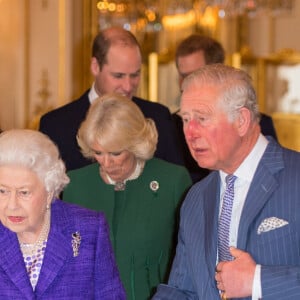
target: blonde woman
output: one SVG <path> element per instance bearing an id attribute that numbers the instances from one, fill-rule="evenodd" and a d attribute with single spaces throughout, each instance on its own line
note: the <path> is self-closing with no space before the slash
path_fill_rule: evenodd
<path id="1" fill-rule="evenodd" d="M 176 233 L 176 214 L 184 194 L 191 184 L 190 176 L 185 168 L 153 157 L 159 137 L 154 122 L 150 119 L 146 119 L 136 104 L 126 97 L 115 94 L 107 94 L 92 104 L 85 120 L 78 131 L 78 142 L 84 156 L 96 161 L 96 163 L 68 173 L 71 180 L 70 185 L 65 189 L 63 199 L 69 202 L 73 202 L 92 209 L 104 212 L 110 225 L 110 234 L 113 245 L 120 274 L 127 293 L 127 299 L 145 300 L 150 298 L 157 284 L 165 281 L 168 274 L 169 266 L 175 248 L 174 237 Z"/>

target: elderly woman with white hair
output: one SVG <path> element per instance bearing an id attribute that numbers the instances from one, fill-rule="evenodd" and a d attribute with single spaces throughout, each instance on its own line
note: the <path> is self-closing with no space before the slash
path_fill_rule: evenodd
<path id="1" fill-rule="evenodd" d="M 59 156 L 58 149 L 47 136 L 37 131 L 23 129 L 14 129 L 3 132 L 0 136 L 0 283 L 0 299 L 110 299 L 125 299 L 124 289 L 120 280 L 109 238 L 108 227 L 103 214 L 65 203 L 57 198 L 69 180 L 65 172 L 65 166 Z"/>

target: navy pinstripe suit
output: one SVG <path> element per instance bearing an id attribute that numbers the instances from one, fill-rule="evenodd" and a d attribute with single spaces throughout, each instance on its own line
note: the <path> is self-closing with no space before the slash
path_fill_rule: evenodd
<path id="1" fill-rule="evenodd" d="M 261 273 L 262 293 L 263 299 L 300 299 L 300 163 L 300 153 L 283 148 L 271 139 L 263 156 L 258 166 L 246 198 L 239 225 L 237 247 L 250 253 L 256 262 L 262 265 Z M 159 300 L 164 299 L 180 300 L 189 299 L 214 300 L 219 298 L 214 277 L 217 251 L 217 224 L 219 208 L 220 179 L 219 173 L 215 171 L 191 188 L 182 206 L 179 236 L 176 254 L 169 280 L 168 285 L 160 285 L 156 294 L 153 299 Z M 258 226 L 269 217 L 275 217 L 288 221 L 287 225 L 270 231 L 257 234 Z"/>

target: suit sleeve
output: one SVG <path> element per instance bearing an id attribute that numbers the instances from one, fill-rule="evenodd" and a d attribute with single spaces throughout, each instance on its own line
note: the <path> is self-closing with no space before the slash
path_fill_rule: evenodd
<path id="1" fill-rule="evenodd" d="M 96 258 L 95 269 L 95 300 L 126 300 L 125 292 L 124 288 L 121 282 L 114 255 L 109 237 L 108 225 L 105 218 L 103 214 L 100 213 L 99 222 L 99 230 L 97 240 Z"/>
<path id="2" fill-rule="evenodd" d="M 180 202 L 181 203 L 185 197 L 188 191 L 192 184 L 192 180 L 190 175 L 186 168 L 184 167 L 180 167 L 181 170 L 178 177 L 177 182 L 175 182 L 175 186 L 176 190 L 175 194 L 176 194 L 175 198 L 177 202 L 176 204 L 175 202 L 175 207 L 178 207 L 178 202 Z"/>
<path id="3" fill-rule="evenodd" d="M 168 284 L 160 284 L 157 289 L 156 293 L 152 299 L 155 300 L 194 300 L 198 299 L 197 295 L 193 290 L 192 281 L 188 273 L 185 251 L 184 243 L 180 234 L 179 235 L 179 239 L 178 244 L 176 250 L 176 254 L 175 258 L 173 262 L 172 268 L 168 282 Z"/>
<path id="4" fill-rule="evenodd" d="M 269 116 L 264 114 L 261 114 L 261 118 L 260 122 L 261 130 L 262 134 L 266 136 L 272 136 L 277 142 L 278 140 L 277 135 L 273 121 L 272 117 Z"/>
<path id="5" fill-rule="evenodd" d="M 168 282 L 168 284 L 160 284 L 157 289 L 156 293 L 152 299 L 155 300 L 194 300 L 198 299 L 193 287 L 192 280 L 189 274 L 187 258 L 185 248 L 183 223 L 181 217 L 181 222 L 178 237 L 178 242 L 176 250 L 176 255 L 172 265 L 172 267 Z M 182 209 L 180 214 L 183 214 Z"/>
<path id="6" fill-rule="evenodd" d="M 267 300 L 278 299 L 289 299 L 293 300 L 300 299 L 300 266 L 265 266 L 261 265 L 261 273 L 262 295 L 263 299 Z"/>
<path id="7" fill-rule="evenodd" d="M 43 133 L 49 135 L 47 136 L 51 136 L 51 128 L 53 127 L 49 126 L 49 124 L 47 114 L 45 115 L 43 115 L 40 120 L 39 127 L 39 131 L 41 131 Z"/>
<path id="8" fill-rule="evenodd" d="M 166 128 L 168 131 L 166 134 L 166 141 L 165 141 L 167 156 L 166 160 L 179 165 L 184 165 L 183 153 L 181 148 L 180 145 L 178 133 L 177 133 L 175 125 L 171 118 L 168 120 L 166 120 Z"/>
<path id="9" fill-rule="evenodd" d="M 66 122 L 57 111 L 52 111 L 43 115 L 40 120 L 39 127 L 39 131 L 49 136 L 55 143 L 59 142 L 59 138 L 62 133 L 62 128 L 68 124 Z"/>
<path id="10" fill-rule="evenodd" d="M 151 118 L 155 121 L 158 132 L 158 142 L 156 151 L 155 156 L 162 159 L 178 165 L 184 165 L 183 154 L 182 149 L 181 151 L 180 144 L 178 134 L 174 123 L 171 117 L 171 115 L 168 109 L 160 110 L 159 115 L 157 112 L 157 116 Z M 162 110 L 164 113 L 161 112 Z"/>

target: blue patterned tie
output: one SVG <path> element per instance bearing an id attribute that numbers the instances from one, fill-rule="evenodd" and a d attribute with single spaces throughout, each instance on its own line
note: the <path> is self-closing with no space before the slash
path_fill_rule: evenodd
<path id="1" fill-rule="evenodd" d="M 219 261 L 229 261 L 233 259 L 229 251 L 229 240 L 230 226 L 232 210 L 233 203 L 234 197 L 234 183 L 237 177 L 233 175 L 227 175 L 225 181 L 226 179 L 226 188 L 223 199 L 223 203 L 221 212 L 219 220 L 218 231 L 218 255 Z"/>

